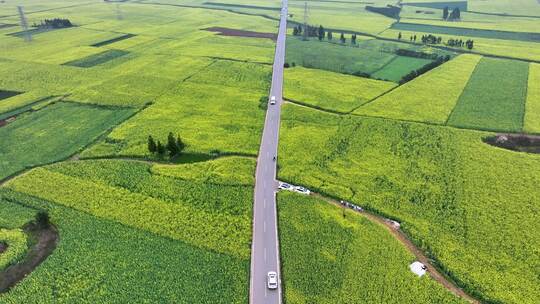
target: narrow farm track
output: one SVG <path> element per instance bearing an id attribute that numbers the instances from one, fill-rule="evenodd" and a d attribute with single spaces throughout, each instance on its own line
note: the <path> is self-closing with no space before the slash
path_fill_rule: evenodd
<path id="1" fill-rule="evenodd" d="M 20 262 L 10 266 L 4 270 L 0 272 L 0 294 L 8 291 L 27 276 L 45 260 L 55 249 L 59 240 L 59 234 L 57 228 L 52 225 L 44 228 L 37 227 L 33 224 L 25 229 L 27 233 L 36 239 L 36 243 L 29 249 L 25 258 Z"/>
<path id="2" fill-rule="evenodd" d="M 415 245 L 413 243 L 404 232 L 397 227 L 388 219 L 377 214 L 364 210 L 362 211 L 358 211 L 358 213 L 364 216 L 371 221 L 385 227 L 391 234 L 397 240 L 411 253 L 416 257 L 416 259 L 428 267 L 427 271 L 431 277 L 433 279 L 438 282 L 451 292 L 456 295 L 471 303 L 478 304 L 482 302 L 468 294 L 445 276 L 422 251 L 422 250 Z M 337 200 L 311 191 L 311 195 L 341 208 L 347 208 L 340 204 Z"/>

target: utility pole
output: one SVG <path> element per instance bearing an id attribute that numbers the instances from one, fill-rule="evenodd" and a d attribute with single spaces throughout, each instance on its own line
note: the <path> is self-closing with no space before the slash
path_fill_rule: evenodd
<path id="1" fill-rule="evenodd" d="M 307 2 L 305 2 L 304 13 L 304 22 L 303 37 L 303 41 L 308 40 L 308 7 Z"/>
<path id="2" fill-rule="evenodd" d="M 25 41 L 29 42 L 30 41 L 32 40 L 31 34 L 29 30 L 28 29 L 28 25 L 27 20 L 24 13 L 23 8 L 22 6 L 17 6 L 18 11 L 20 19 L 20 23 L 22 28 L 24 32 Z"/>
<path id="3" fill-rule="evenodd" d="M 120 8 L 120 4 L 118 2 L 116 5 L 116 16 L 117 20 L 123 20 L 123 16 Z"/>

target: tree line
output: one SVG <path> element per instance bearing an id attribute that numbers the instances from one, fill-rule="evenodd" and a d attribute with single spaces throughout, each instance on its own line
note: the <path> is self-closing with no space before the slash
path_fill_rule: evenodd
<path id="1" fill-rule="evenodd" d="M 38 28 L 63 28 L 72 27 L 73 25 L 69 19 L 55 18 L 53 19 L 46 19 L 42 20 L 39 24 L 34 23 L 32 26 Z"/>
<path id="2" fill-rule="evenodd" d="M 455 47 L 466 47 L 470 50 L 474 48 L 474 40 L 469 39 L 465 41 L 461 39 L 456 39 L 450 38 L 444 43 L 448 46 Z M 421 38 L 421 42 L 424 44 L 441 44 L 442 42 L 442 37 L 440 36 L 435 36 L 431 34 L 426 34 L 428 35 L 422 35 Z M 417 40 L 417 36 L 415 35 L 411 35 L 409 39 L 411 43 L 412 42 L 416 42 Z M 402 40 L 403 37 L 401 32 L 399 32 L 398 35 L 398 40 Z"/>
<path id="3" fill-rule="evenodd" d="M 403 76 L 399 82 L 400 86 L 401 85 L 425 73 L 439 66 L 450 59 L 450 56 L 441 56 L 436 59 L 436 60 L 431 62 L 416 70 L 410 71 L 407 75 Z"/>
<path id="4" fill-rule="evenodd" d="M 317 37 L 321 41 L 325 39 L 325 38 L 329 41 L 333 41 L 333 32 L 329 30 L 325 30 L 325 28 L 321 25 L 318 27 L 307 25 L 307 29 L 303 29 L 306 26 L 298 25 L 293 28 L 293 36 L 313 37 Z M 340 33 L 339 41 L 344 45 L 347 41 L 344 32 Z M 356 45 L 357 41 L 357 35 L 352 33 L 350 40 L 352 45 Z"/>
<path id="5" fill-rule="evenodd" d="M 186 146 L 179 135 L 175 138 L 172 132 L 169 132 L 167 139 L 167 144 L 163 145 L 159 140 L 156 141 L 150 134 L 148 137 L 148 144 L 147 142 L 148 151 L 153 154 L 157 154 L 161 156 L 168 152 L 169 156 L 173 157 L 180 154 L 184 150 Z"/>

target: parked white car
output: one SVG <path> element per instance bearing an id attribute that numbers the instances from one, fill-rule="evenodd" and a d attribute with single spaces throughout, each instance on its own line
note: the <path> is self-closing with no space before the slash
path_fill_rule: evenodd
<path id="1" fill-rule="evenodd" d="M 268 289 L 277 289 L 278 285 L 278 282 L 277 273 L 273 271 L 269 271 L 267 275 L 267 285 Z"/>
<path id="2" fill-rule="evenodd" d="M 283 190 L 287 190 L 291 191 L 293 190 L 293 186 L 287 183 L 281 182 L 280 181 L 278 188 L 278 189 Z"/>
<path id="3" fill-rule="evenodd" d="M 294 191 L 302 194 L 309 195 L 310 195 L 310 190 L 306 188 L 299 186 L 295 186 L 294 189 Z"/>
<path id="4" fill-rule="evenodd" d="M 276 97 L 275 96 L 271 96 L 270 100 L 270 104 L 272 105 L 276 104 Z"/>

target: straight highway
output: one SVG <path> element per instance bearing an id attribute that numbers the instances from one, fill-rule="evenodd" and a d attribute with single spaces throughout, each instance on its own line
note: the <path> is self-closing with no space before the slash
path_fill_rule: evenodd
<path id="1" fill-rule="evenodd" d="M 251 260 L 250 297 L 250 304 L 274 304 L 281 303 L 282 295 L 279 253 L 279 242 L 277 230 L 276 179 L 276 171 L 277 153 L 280 119 L 280 109 L 282 102 L 283 74 L 285 55 L 286 27 L 288 13 L 287 8 L 287 0 L 283 0 L 278 34 L 276 46 L 270 95 L 276 97 L 276 104 L 268 104 L 257 164 L 254 197 L 253 232 Z M 278 275 L 278 289 L 268 289 L 267 284 L 267 275 L 268 271 L 275 271 Z"/>

